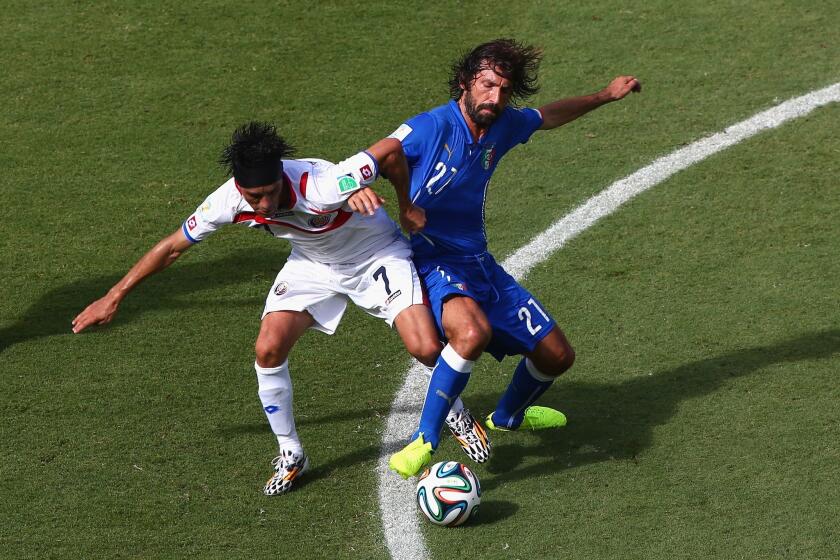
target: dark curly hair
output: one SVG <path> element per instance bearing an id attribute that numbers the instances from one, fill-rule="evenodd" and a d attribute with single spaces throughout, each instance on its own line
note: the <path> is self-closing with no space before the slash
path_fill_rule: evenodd
<path id="1" fill-rule="evenodd" d="M 232 135 L 230 144 L 224 148 L 219 159 L 219 163 L 229 174 L 234 175 L 241 169 L 258 167 L 276 162 L 293 154 L 295 149 L 290 145 L 278 134 L 275 125 L 267 122 L 251 121 L 237 128 Z"/>
<path id="2" fill-rule="evenodd" d="M 489 68 L 512 82 L 511 102 L 515 104 L 518 100 L 525 100 L 539 91 L 538 80 L 538 71 L 542 56 L 542 50 L 537 47 L 522 44 L 512 39 L 501 38 L 481 44 L 465 54 L 452 65 L 451 76 L 449 81 L 450 95 L 452 99 L 459 99 L 463 93 L 462 84 L 470 85 L 481 71 Z"/>

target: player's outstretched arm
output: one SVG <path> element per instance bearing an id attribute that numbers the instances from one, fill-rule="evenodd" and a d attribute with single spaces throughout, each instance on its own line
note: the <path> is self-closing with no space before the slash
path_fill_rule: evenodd
<path id="1" fill-rule="evenodd" d="M 400 141 L 395 138 L 384 138 L 368 148 L 367 152 L 377 159 L 381 174 L 389 180 L 394 188 L 398 201 L 401 227 L 410 233 L 416 233 L 424 227 L 426 222 L 425 211 L 420 207 L 413 204 L 410 198 L 410 175 L 407 161 Z"/>
<path id="2" fill-rule="evenodd" d="M 543 123 L 540 130 L 548 130 L 561 126 L 605 104 L 622 99 L 631 92 L 641 92 L 641 84 L 634 76 L 619 76 L 612 80 L 608 86 L 594 94 L 563 99 L 548 104 L 538 108 L 543 117 Z"/>
<path id="3" fill-rule="evenodd" d="M 185 236 L 181 228 L 160 241 L 139 260 L 118 283 L 111 288 L 106 295 L 90 304 L 72 320 L 72 331 L 77 334 L 92 325 L 108 324 L 115 315 L 119 305 L 132 289 L 147 277 L 166 268 L 193 244 Z"/>

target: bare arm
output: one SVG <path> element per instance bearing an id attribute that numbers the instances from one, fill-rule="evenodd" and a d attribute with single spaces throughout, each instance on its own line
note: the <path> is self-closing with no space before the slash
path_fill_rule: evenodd
<path id="1" fill-rule="evenodd" d="M 113 319 L 122 300 L 144 279 L 166 268 L 171 264 L 193 244 L 187 239 L 180 228 L 175 232 L 161 240 L 153 247 L 129 270 L 127 274 L 102 297 L 88 305 L 72 322 L 72 331 L 77 334 L 93 324 L 99 325 L 108 323 Z"/>
<path id="2" fill-rule="evenodd" d="M 410 178 L 408 164 L 403 151 L 401 142 L 394 138 L 384 138 L 373 145 L 366 151 L 377 160 L 381 174 L 387 178 L 393 185 L 399 205 L 400 223 L 405 230 L 411 233 L 419 232 L 425 225 L 425 213 L 423 209 L 413 204 L 410 199 Z"/>
<path id="3" fill-rule="evenodd" d="M 641 84 L 634 76 L 620 76 L 611 81 L 609 85 L 602 90 L 594 94 L 563 99 L 553 102 L 538 108 L 543 117 L 543 123 L 540 130 L 548 130 L 561 126 L 605 104 L 622 99 L 632 91 L 641 92 Z"/>

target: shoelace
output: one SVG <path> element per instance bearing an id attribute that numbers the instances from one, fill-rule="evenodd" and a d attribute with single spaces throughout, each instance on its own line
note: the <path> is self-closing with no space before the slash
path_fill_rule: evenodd
<path id="1" fill-rule="evenodd" d="M 293 453 L 289 452 L 290 453 L 282 453 L 271 460 L 271 465 L 277 470 L 281 468 L 288 470 L 296 464 L 300 459 L 296 459 Z"/>
<path id="2" fill-rule="evenodd" d="M 478 441 L 478 438 L 471 428 L 470 423 L 469 415 L 461 413 L 453 420 L 452 424 L 454 428 L 460 435 L 466 439 L 468 443 L 474 443 Z"/>

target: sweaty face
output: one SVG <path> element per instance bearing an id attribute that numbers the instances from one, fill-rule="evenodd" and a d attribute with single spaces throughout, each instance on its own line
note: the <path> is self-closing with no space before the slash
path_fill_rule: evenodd
<path id="1" fill-rule="evenodd" d="M 266 217 L 272 216 L 277 212 L 284 189 L 283 180 L 279 180 L 274 183 L 265 186 L 244 188 L 242 187 L 237 187 L 245 200 L 254 210 L 259 216 Z"/>
<path id="2" fill-rule="evenodd" d="M 507 105 L 511 94 L 511 81 L 497 74 L 492 68 L 485 68 L 476 75 L 475 80 L 464 89 L 464 104 L 467 114 L 475 124 L 483 128 L 493 123 Z"/>

